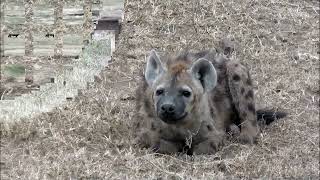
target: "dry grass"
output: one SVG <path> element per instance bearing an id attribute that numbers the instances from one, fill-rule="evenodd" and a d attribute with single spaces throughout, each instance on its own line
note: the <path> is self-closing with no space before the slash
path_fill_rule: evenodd
<path id="1" fill-rule="evenodd" d="M 33 119 L 1 127 L 1 179 L 68 179 L 72 178 L 97 179 L 154 179 L 158 178 L 171 179 L 209 179 L 266 177 L 271 178 L 299 178 L 317 179 L 319 175 L 319 38 L 319 2 L 310 0 L 305 1 L 293 0 L 270 1 L 264 0 L 243 0 L 240 5 L 237 0 L 191 1 L 156 1 L 142 0 L 126 2 L 125 10 L 126 14 L 119 46 L 114 57 L 114 61 L 102 75 L 103 81 L 85 92 L 73 103 Z M 230 142 L 224 149 L 214 156 L 203 156 L 189 157 L 184 155 L 170 156 L 154 154 L 147 150 L 140 150 L 132 145 L 131 123 L 134 115 L 134 91 L 139 72 L 144 65 L 146 53 L 152 48 L 175 53 L 182 48 L 201 49 L 218 45 L 218 41 L 223 37 L 234 38 L 239 45 L 234 56 L 250 67 L 257 91 L 257 102 L 264 107 L 280 107 L 289 113 L 288 117 L 275 123 L 263 130 L 258 144 L 253 146 L 242 145 Z"/>

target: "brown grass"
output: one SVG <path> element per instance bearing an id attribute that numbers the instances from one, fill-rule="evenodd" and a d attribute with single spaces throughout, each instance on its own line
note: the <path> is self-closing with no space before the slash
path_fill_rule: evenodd
<path id="1" fill-rule="evenodd" d="M 293 0 L 270 1 L 266 0 L 255 1 L 249 0 L 238 1 L 234 0 L 194 1 L 166 1 L 143 0 L 127 2 L 125 8 L 125 18 L 119 46 L 115 54 L 113 62 L 102 75 L 103 82 L 87 90 L 75 102 L 33 119 L 9 125 L 1 124 L 1 179 L 68 179 L 72 178 L 97 179 L 154 179 L 158 178 L 171 179 L 190 179 L 262 178 L 302 178 L 317 179 L 319 175 L 319 27 L 319 2 L 310 0 L 303 1 Z M 258 105 L 262 107 L 279 107 L 290 113 L 287 118 L 280 120 L 263 130 L 258 144 L 253 146 L 241 145 L 230 141 L 226 147 L 214 156 L 201 156 L 189 157 L 185 155 L 170 156 L 154 154 L 147 150 L 140 150 L 132 145 L 131 123 L 134 115 L 134 92 L 139 73 L 145 62 L 146 53 L 153 48 L 169 52 L 176 52 L 181 49 L 188 48 L 196 50 L 217 46 L 220 39 L 225 37 L 236 40 L 238 45 L 233 56 L 239 59 L 250 68 L 255 84 Z"/>

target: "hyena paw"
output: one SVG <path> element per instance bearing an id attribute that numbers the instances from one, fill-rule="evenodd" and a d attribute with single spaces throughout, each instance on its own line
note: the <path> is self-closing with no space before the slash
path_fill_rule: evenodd
<path id="1" fill-rule="evenodd" d="M 240 133 L 239 137 L 239 141 L 242 143 L 249 144 L 253 144 L 257 142 L 257 139 L 256 134 L 250 133 L 246 131 L 244 131 Z"/>
<path id="2" fill-rule="evenodd" d="M 133 144 L 139 147 L 146 148 L 150 147 L 151 143 L 151 139 L 150 139 L 148 135 L 147 137 L 147 133 L 142 133 L 144 134 L 139 135 L 133 140 Z"/>
<path id="3" fill-rule="evenodd" d="M 179 148 L 180 150 L 182 146 L 180 143 L 176 143 L 168 141 L 162 139 L 161 138 L 158 142 L 153 144 L 152 149 L 155 152 L 165 154 L 173 154 L 179 152 Z"/>
<path id="4" fill-rule="evenodd" d="M 256 143 L 257 139 L 257 138 L 259 131 L 258 127 L 250 124 L 245 124 L 241 129 L 241 134 L 240 132 L 239 140 L 241 143 L 252 144 Z"/>
<path id="5" fill-rule="evenodd" d="M 237 125 L 233 124 L 232 124 L 227 128 L 227 132 L 229 136 L 231 136 L 235 137 L 240 136 L 240 132 L 241 132 L 239 127 Z"/>
<path id="6" fill-rule="evenodd" d="M 158 141 L 157 135 L 148 130 L 144 129 L 140 131 L 137 135 L 133 142 L 133 144 L 143 148 L 147 148 L 151 147 L 154 143 L 154 142 Z"/>
<path id="7" fill-rule="evenodd" d="M 211 139 L 207 140 L 197 145 L 193 148 L 193 154 L 197 155 L 202 154 L 215 154 L 223 144 L 223 141 L 221 140 L 212 139 L 210 140 Z"/>

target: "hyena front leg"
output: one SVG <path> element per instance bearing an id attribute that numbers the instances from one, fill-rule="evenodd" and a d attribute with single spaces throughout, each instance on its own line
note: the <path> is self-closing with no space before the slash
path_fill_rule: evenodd
<path id="1" fill-rule="evenodd" d="M 248 143 L 254 143 L 259 132 L 257 124 L 257 119 L 255 107 L 254 94 L 253 90 L 252 83 L 249 73 L 246 67 L 245 67 L 238 62 L 229 61 L 227 65 L 227 74 L 230 91 L 232 98 L 234 104 L 240 119 L 240 124 L 241 130 L 239 139 L 243 142 Z"/>
<path id="2" fill-rule="evenodd" d="M 223 138 L 223 136 L 218 136 L 211 134 L 213 135 L 208 136 L 206 140 L 201 142 L 193 147 L 192 150 L 193 154 L 197 155 L 204 154 L 215 154 L 223 144 L 224 143 Z"/>
<path id="3" fill-rule="evenodd" d="M 178 152 L 182 149 L 182 145 L 181 143 L 173 142 L 168 141 L 160 138 L 159 134 L 156 130 L 152 129 L 142 129 L 137 138 L 135 143 L 145 148 L 150 148 L 155 152 L 165 154 L 173 154 Z"/>
<path id="4" fill-rule="evenodd" d="M 166 154 L 173 154 L 177 153 L 182 150 L 182 146 L 183 146 L 181 143 L 177 142 L 173 142 L 162 139 L 160 139 L 152 148 L 154 151 L 159 153 Z"/>
<path id="5" fill-rule="evenodd" d="M 212 123 L 208 122 L 202 122 L 199 132 L 199 133 L 195 138 L 195 144 L 191 145 L 193 146 L 192 149 L 193 154 L 215 154 L 224 143 L 225 137 L 225 133 L 224 131 L 220 131 L 214 127 Z"/>

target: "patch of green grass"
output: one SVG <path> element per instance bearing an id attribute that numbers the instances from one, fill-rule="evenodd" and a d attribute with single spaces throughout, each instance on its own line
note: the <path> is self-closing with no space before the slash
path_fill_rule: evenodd
<path id="1" fill-rule="evenodd" d="M 11 65 L 7 65 L 3 67 L 3 72 L 5 76 L 14 77 L 16 78 L 19 77 L 23 76 L 25 73 L 25 67 L 22 65 L 17 64 L 13 64 Z"/>

